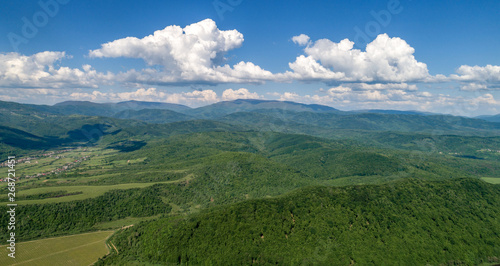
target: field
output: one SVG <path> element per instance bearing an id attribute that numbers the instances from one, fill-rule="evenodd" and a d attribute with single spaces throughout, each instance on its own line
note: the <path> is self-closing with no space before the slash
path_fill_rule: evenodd
<path id="1" fill-rule="evenodd" d="M 0 247 L 0 265 L 88 265 L 92 263 L 109 252 L 105 243 L 106 239 L 112 235 L 115 231 L 101 231 L 97 232 L 38 240 L 19 243 L 16 246 L 16 258 L 14 259 L 7 256 L 7 250 L 4 245 Z"/>
<path id="2" fill-rule="evenodd" d="M 107 164 L 105 162 L 111 156 L 117 154 L 116 150 L 108 149 L 87 148 L 83 149 L 79 148 L 57 153 L 57 151 L 46 152 L 53 155 L 47 156 L 31 156 L 31 158 L 38 157 L 38 159 L 29 160 L 30 156 L 17 158 L 22 163 L 18 163 L 15 167 L 17 177 L 22 177 L 16 183 L 16 203 L 20 205 L 66 202 L 98 197 L 111 190 L 123 189 L 142 188 L 148 187 L 159 183 L 164 184 L 181 182 L 189 180 L 193 178 L 192 174 L 187 174 L 182 178 L 170 181 L 150 182 L 136 182 L 113 184 L 85 185 L 100 180 L 110 180 L 121 174 L 116 172 L 117 167 L 122 167 L 128 165 L 139 164 L 145 159 L 143 158 L 128 160 L 117 160 Z M 77 175 L 85 174 L 85 176 L 69 177 L 59 174 L 50 172 L 69 164 L 73 164 L 69 171 L 77 172 Z M 143 172 L 137 171 L 133 174 L 150 174 L 164 175 L 169 173 L 176 174 L 183 174 L 184 170 L 171 170 L 169 171 L 149 171 Z M 51 173 L 46 175 L 33 178 L 23 178 L 27 175 L 35 175 L 39 173 Z M 3 176 L 7 176 L 7 167 L 1 167 L 0 172 Z M 7 187 L 7 183 L 3 181 L 0 185 L 0 189 Z M 88 159 L 75 163 L 73 162 L 84 157 Z M 43 198 L 37 196 L 44 195 L 54 194 Z M 6 198 L 1 198 L 0 201 L 6 201 Z M 110 173 L 113 168 L 115 172 Z M 31 197 L 31 199 L 26 199 L 26 197 Z M 101 166 L 96 169 L 97 165 Z"/>
<path id="3" fill-rule="evenodd" d="M 486 182 L 494 184 L 500 184 L 500 178 L 484 177 L 481 179 L 484 180 Z"/>
<path id="4" fill-rule="evenodd" d="M 187 180 L 192 176 L 185 176 L 187 177 L 180 180 L 150 183 L 130 183 L 114 185 L 98 186 L 62 186 L 48 187 L 36 188 L 24 191 L 19 191 L 17 195 L 19 197 L 30 195 L 34 195 L 53 192 L 61 191 L 65 191 L 66 194 L 78 193 L 78 194 L 60 197 L 56 197 L 43 199 L 33 200 L 20 200 L 16 202 L 18 205 L 37 204 L 42 204 L 62 202 L 67 202 L 77 200 L 81 200 L 90 198 L 94 198 L 100 196 L 109 191 L 114 190 L 120 189 L 143 188 L 151 186 L 160 183 L 164 184 L 181 182 Z"/>

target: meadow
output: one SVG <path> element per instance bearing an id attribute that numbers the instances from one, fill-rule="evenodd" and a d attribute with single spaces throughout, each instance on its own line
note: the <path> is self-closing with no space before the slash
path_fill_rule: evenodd
<path id="1" fill-rule="evenodd" d="M 100 231 L 96 232 L 50 238 L 32 241 L 22 242 L 16 244 L 16 258 L 14 259 L 7 256 L 6 246 L 0 246 L 0 265 L 31 265 L 35 266 L 58 265 L 90 265 L 109 252 L 106 241 L 115 231 Z"/>

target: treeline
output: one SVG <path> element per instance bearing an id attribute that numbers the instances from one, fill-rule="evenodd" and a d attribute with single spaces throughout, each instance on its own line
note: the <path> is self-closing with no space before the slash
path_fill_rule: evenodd
<path id="1" fill-rule="evenodd" d="M 436 182 L 408 179 L 388 184 L 373 186 L 325 187 L 305 188 L 277 198 L 247 201 L 211 210 L 184 218 L 165 218 L 141 224 L 118 233 L 110 240 L 120 252 L 107 257 L 97 265 L 115 265 L 133 261 L 149 264 L 206 264 L 223 265 L 246 264 L 279 264 L 283 265 L 306 264 L 341 265 L 355 264 L 366 265 L 414 265 L 463 264 L 472 265 L 484 262 L 497 262 L 500 255 L 500 186 L 490 185 L 478 180 L 462 179 Z"/>
<path id="2" fill-rule="evenodd" d="M 171 206 L 164 203 L 158 195 L 158 191 L 153 188 L 140 189 L 114 190 L 96 198 L 77 201 L 49 204 L 23 205 L 16 207 L 16 238 L 19 242 L 38 238 L 79 233 L 92 230 L 94 225 L 103 222 L 112 221 L 129 217 L 144 217 L 167 213 L 171 211 Z M 0 218 L 3 225 L 0 228 L 0 237 L 7 240 L 7 225 L 9 218 L 7 211 L 7 207 L 1 205 L 0 212 Z"/>

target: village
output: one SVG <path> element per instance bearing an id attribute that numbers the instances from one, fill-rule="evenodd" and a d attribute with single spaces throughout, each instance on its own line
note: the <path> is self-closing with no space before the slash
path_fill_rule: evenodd
<path id="1" fill-rule="evenodd" d="M 58 160 L 68 158 L 65 154 L 70 152 L 77 151 L 82 152 L 86 152 L 89 150 L 86 148 L 77 147 L 79 148 L 69 148 L 61 150 L 47 152 L 37 155 L 33 155 L 17 159 L 16 162 L 17 165 L 23 165 L 39 164 L 39 160 L 46 158 L 53 158 L 54 160 Z M 17 180 L 22 179 L 27 179 L 44 177 L 49 176 L 53 174 L 58 174 L 69 170 L 77 166 L 82 162 L 90 159 L 92 157 L 89 155 L 79 157 L 75 158 L 69 162 L 56 168 L 49 171 L 44 171 L 34 174 L 27 174 L 21 175 L 16 177 Z M 7 161 L 0 164 L 0 168 L 7 167 L 8 164 Z M 0 178 L 0 182 L 5 182 L 8 181 L 4 178 Z"/>

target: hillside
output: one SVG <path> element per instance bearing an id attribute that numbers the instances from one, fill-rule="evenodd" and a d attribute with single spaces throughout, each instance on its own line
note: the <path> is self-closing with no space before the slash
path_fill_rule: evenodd
<path id="1" fill-rule="evenodd" d="M 476 117 L 476 118 L 484 120 L 491 122 L 493 122 L 500 123 L 500 114 L 496 114 L 498 115 L 484 116 L 480 116 Z"/>
<path id="2" fill-rule="evenodd" d="M 424 132 L 438 134 L 443 132 L 472 135 L 473 134 L 483 134 L 498 135 L 500 131 L 500 123 L 495 123 L 477 119 L 445 115 L 425 115 L 393 114 L 365 113 L 325 113 L 303 112 L 295 112 L 283 110 L 255 110 L 254 112 L 244 113 L 233 113 L 219 119 L 221 121 L 243 125 L 258 125 L 264 121 L 268 121 L 267 124 L 277 124 L 276 128 L 282 128 L 293 129 L 300 125 L 315 126 L 313 127 L 333 130 L 344 129 L 370 131 Z M 274 117 L 276 121 L 270 121 L 267 117 Z"/>
<path id="3" fill-rule="evenodd" d="M 129 261 L 157 264 L 216 264 L 220 265 L 239 264 L 317 264 L 340 265 L 354 264 L 397 265 L 477 264 L 483 262 L 494 261 L 494 257 L 500 253 L 499 237 L 500 233 L 500 187 L 469 179 L 435 182 L 410 179 L 385 185 L 334 188 L 330 187 L 315 187 L 302 189 L 281 197 L 247 201 L 183 218 L 170 218 L 144 223 L 120 232 L 110 239 L 121 253 L 106 257 L 100 264 L 117 264 Z"/>

